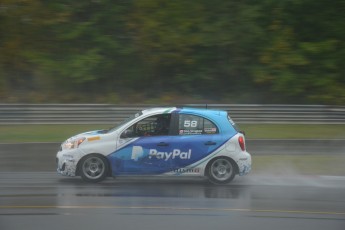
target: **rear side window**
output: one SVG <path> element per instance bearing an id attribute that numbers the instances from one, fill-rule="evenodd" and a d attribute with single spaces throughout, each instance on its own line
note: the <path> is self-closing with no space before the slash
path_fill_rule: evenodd
<path id="1" fill-rule="evenodd" d="M 219 132 L 217 127 L 214 123 L 209 120 L 199 116 L 193 115 L 184 114 L 180 114 L 179 119 L 179 135 L 191 135 L 212 134 L 216 134 Z"/>

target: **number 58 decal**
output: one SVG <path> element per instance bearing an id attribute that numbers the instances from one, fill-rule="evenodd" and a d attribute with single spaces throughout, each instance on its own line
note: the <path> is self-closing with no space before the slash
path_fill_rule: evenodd
<path id="1" fill-rule="evenodd" d="M 185 120 L 184 123 L 184 127 L 190 127 L 194 128 L 197 127 L 197 123 L 199 123 L 197 121 Z"/>

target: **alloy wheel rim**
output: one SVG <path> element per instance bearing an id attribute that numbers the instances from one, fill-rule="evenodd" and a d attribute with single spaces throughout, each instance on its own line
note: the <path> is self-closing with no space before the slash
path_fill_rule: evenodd
<path id="1" fill-rule="evenodd" d="M 83 172 L 86 177 L 90 179 L 96 179 L 100 178 L 103 174 L 105 170 L 105 165 L 103 161 L 100 158 L 96 157 L 92 157 L 85 160 L 85 162 L 83 164 Z"/>
<path id="2" fill-rule="evenodd" d="M 218 159 L 214 161 L 211 166 L 211 170 L 210 170 L 213 177 L 214 178 L 220 181 L 224 181 L 230 178 L 233 172 L 233 168 L 231 163 L 227 160 L 223 159 Z"/>

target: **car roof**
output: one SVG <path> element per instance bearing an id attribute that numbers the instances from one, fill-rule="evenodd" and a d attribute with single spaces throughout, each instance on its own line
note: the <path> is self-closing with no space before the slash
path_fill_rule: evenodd
<path id="1" fill-rule="evenodd" d="M 174 107 L 158 107 L 154 108 L 150 108 L 143 110 L 142 111 L 143 114 L 149 114 L 170 113 L 176 110 L 178 108 Z"/>
<path id="2" fill-rule="evenodd" d="M 209 109 L 197 108 L 185 107 L 181 109 L 182 112 L 187 113 L 206 114 L 204 115 L 208 114 L 217 115 L 222 115 L 220 114 L 226 111 L 216 110 Z"/>
<path id="3" fill-rule="evenodd" d="M 219 116 L 226 116 L 227 114 L 227 112 L 222 110 L 217 110 L 200 108 L 184 107 L 180 108 L 176 107 L 157 107 L 155 108 L 151 108 L 143 110 L 142 113 L 146 115 L 151 114 L 171 113 L 175 112 L 180 113 L 195 115 L 202 115 L 210 117 Z"/>

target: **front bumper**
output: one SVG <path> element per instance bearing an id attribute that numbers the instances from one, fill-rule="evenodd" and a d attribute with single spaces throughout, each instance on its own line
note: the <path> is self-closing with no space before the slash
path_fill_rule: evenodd
<path id="1" fill-rule="evenodd" d="M 56 156 L 57 172 L 60 174 L 67 176 L 72 176 L 70 177 L 76 176 L 77 166 L 77 164 L 80 158 L 81 153 L 80 152 L 78 149 L 73 149 L 75 150 L 63 150 L 58 152 Z"/>

